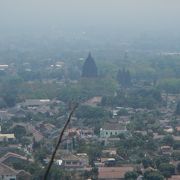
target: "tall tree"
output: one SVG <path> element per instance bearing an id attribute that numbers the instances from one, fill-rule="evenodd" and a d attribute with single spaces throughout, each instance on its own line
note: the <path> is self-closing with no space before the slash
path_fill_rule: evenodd
<path id="1" fill-rule="evenodd" d="M 119 83 L 120 84 L 124 87 L 130 87 L 131 85 L 131 76 L 129 70 L 125 70 L 125 68 L 123 68 L 123 69 L 118 71 L 117 76 L 117 80 Z"/>

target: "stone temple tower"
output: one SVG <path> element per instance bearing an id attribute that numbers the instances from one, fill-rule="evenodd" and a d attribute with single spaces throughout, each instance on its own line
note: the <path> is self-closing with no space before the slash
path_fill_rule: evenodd
<path id="1" fill-rule="evenodd" d="M 91 53 L 89 53 L 89 54 L 83 65 L 82 72 L 82 77 L 89 78 L 96 78 L 98 76 L 98 72 L 96 64 L 94 60 L 91 55 Z"/>

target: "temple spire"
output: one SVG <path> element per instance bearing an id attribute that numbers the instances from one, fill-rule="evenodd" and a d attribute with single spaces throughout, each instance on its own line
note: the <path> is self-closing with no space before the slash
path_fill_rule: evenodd
<path id="1" fill-rule="evenodd" d="M 90 53 L 89 51 L 88 58 L 92 58 L 91 53 L 91 51 Z"/>
<path id="2" fill-rule="evenodd" d="M 97 77 L 97 67 L 95 62 L 93 58 L 92 57 L 91 52 L 89 52 L 88 56 L 84 63 L 82 71 L 82 77 L 92 78 Z"/>

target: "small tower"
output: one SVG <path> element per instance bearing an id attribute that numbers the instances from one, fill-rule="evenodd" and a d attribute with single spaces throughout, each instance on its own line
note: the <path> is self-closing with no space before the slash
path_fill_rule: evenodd
<path id="1" fill-rule="evenodd" d="M 97 67 L 95 62 L 91 55 L 91 53 L 89 53 L 89 54 L 83 65 L 82 73 L 82 77 L 91 78 L 96 78 L 98 76 Z"/>

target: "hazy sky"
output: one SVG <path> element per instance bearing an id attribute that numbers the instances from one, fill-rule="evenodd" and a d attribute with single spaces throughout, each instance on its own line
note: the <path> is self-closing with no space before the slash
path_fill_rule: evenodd
<path id="1" fill-rule="evenodd" d="M 102 30 L 105 28 L 110 29 L 113 31 L 117 31 L 121 30 L 124 31 L 129 30 L 137 32 L 150 31 L 159 31 L 161 30 L 169 32 L 178 32 L 180 29 L 180 0 L 0 0 L 0 32 L 20 32 L 33 30 L 34 31 L 48 31 L 54 28 L 61 30 L 62 27 L 70 29 L 68 30 L 78 29 L 82 29 L 86 27 L 92 28 L 90 27 L 96 28 Z"/>

